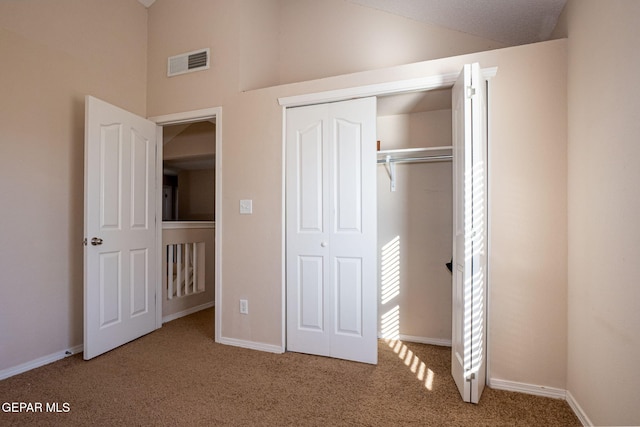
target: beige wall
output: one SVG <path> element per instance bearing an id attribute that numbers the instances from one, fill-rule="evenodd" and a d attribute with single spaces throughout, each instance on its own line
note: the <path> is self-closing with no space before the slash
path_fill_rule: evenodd
<path id="1" fill-rule="evenodd" d="M 640 425 L 638 354 L 640 350 L 640 223 L 640 193 L 637 186 L 640 181 L 640 144 L 638 140 L 640 133 L 640 87 L 637 82 L 640 59 L 637 43 L 639 39 L 640 2 L 621 0 L 603 2 L 591 0 L 570 1 L 565 11 L 566 27 L 568 34 L 568 97 L 569 103 L 568 126 L 569 255 L 568 356 L 568 390 L 594 425 Z"/>
<path id="2" fill-rule="evenodd" d="M 239 41 L 239 90 L 248 90 L 276 85 L 281 81 L 279 73 L 280 49 L 280 25 L 281 19 L 280 6 L 281 0 L 241 0 L 242 12 L 240 22 Z"/>
<path id="3" fill-rule="evenodd" d="M 178 221 L 214 221 L 215 193 L 215 170 L 211 169 L 205 169 L 203 170 L 187 170 L 181 171 L 178 175 Z"/>
<path id="4" fill-rule="evenodd" d="M 492 82 L 490 121 L 492 133 L 490 150 L 491 198 L 491 277 L 489 326 L 491 355 L 490 373 L 494 378 L 561 388 L 565 386 L 566 364 L 566 157 L 565 40 L 446 59 L 242 93 L 226 99 L 223 108 L 223 240 L 222 301 L 216 301 L 223 320 L 221 336 L 251 342 L 279 346 L 282 341 L 282 279 L 282 112 L 276 101 L 277 97 L 459 71 L 464 63 L 476 60 L 487 66 L 499 66 L 499 74 Z M 238 199 L 253 198 L 255 214 L 248 216 L 238 214 Z M 238 314 L 237 302 L 241 297 L 257 302 L 248 316 Z M 513 93 L 524 94 L 514 99 Z"/>
<path id="5" fill-rule="evenodd" d="M 279 346 L 282 339 L 282 128 L 276 97 L 458 71 L 464 62 L 479 60 L 483 66 L 500 66 L 491 84 L 490 131 L 490 279 L 489 322 L 490 376 L 494 378 L 568 389 L 594 424 L 640 424 L 636 400 L 639 309 L 638 225 L 636 219 L 640 204 L 633 184 L 638 182 L 638 85 L 633 83 L 640 65 L 636 46 L 640 4 L 633 1 L 570 0 L 555 36 L 570 39 L 403 66 L 397 65 L 499 47 L 496 43 L 428 26 L 336 0 L 323 9 L 322 2 L 279 0 L 195 0 L 190 3 L 160 0 L 147 12 L 136 0 L 34 1 L 0 2 L 0 90 L 0 168 L 7 179 L 0 180 L 0 195 L 15 208 L 3 211 L 4 226 L 0 228 L 0 269 L 3 273 L 0 301 L 0 371 L 74 346 L 82 342 L 82 203 L 84 95 L 90 94 L 141 115 L 156 115 L 223 105 L 224 172 L 223 306 L 223 336 Z M 212 47 L 212 69 L 170 79 L 166 78 L 166 57 L 202 47 Z M 243 93 L 247 89 L 340 74 L 356 74 Z M 254 215 L 238 216 L 237 205 L 240 198 L 254 198 Z M 239 316 L 236 302 L 241 297 L 253 300 L 249 316 Z"/>
<path id="6" fill-rule="evenodd" d="M 567 210 L 566 167 L 567 161 L 566 44 L 564 39 L 539 45 L 509 49 L 508 66 L 500 66 L 497 77 L 490 82 L 489 137 L 489 276 L 490 298 L 489 305 L 489 338 L 492 378 L 565 389 L 566 355 Z"/>
<path id="7" fill-rule="evenodd" d="M 188 2 L 158 0 L 148 11 L 148 50 L 145 36 L 146 14 L 138 2 L 61 2 L 36 10 L 27 2 L 0 2 L 1 53 L 15 65 L 2 68 L 3 97 L 0 101 L 4 122 L 1 166 L 13 179 L 3 181 L 2 193 L 16 200 L 18 208 L 4 217 L 11 228 L 2 228 L 3 249 L 0 260 L 7 285 L 2 287 L 1 323 L 20 326 L 1 330 L 2 342 L 17 343 L 9 348 L 2 346 L 1 367 L 12 366 L 80 343 L 82 332 L 82 96 L 87 92 L 140 114 L 153 116 L 222 105 L 223 167 L 222 301 L 217 302 L 223 320 L 222 337 L 276 346 L 282 344 L 282 220 L 282 111 L 276 102 L 279 97 L 460 71 L 464 63 L 480 61 L 483 66 L 499 66 L 498 76 L 492 81 L 490 116 L 491 265 L 489 335 L 492 377 L 555 387 L 565 387 L 566 339 L 566 206 L 563 202 L 566 170 L 563 154 L 566 147 L 565 40 L 361 72 L 356 71 L 397 64 L 360 61 L 347 63 L 350 69 L 341 68 L 354 46 L 331 43 L 317 46 L 324 56 L 323 76 L 349 71 L 353 74 L 239 93 L 242 77 L 238 68 L 251 58 L 237 47 L 245 43 L 238 33 L 253 1 L 199 0 Z M 167 79 L 166 57 L 201 47 L 212 47 L 212 69 Z M 384 46 L 376 42 L 375 56 L 401 62 L 432 58 L 415 44 L 396 42 Z M 450 46 L 450 32 L 436 32 L 431 46 L 445 46 L 436 57 L 491 47 L 493 42 L 461 38 Z M 362 18 L 342 22 L 341 30 L 347 35 L 359 27 L 370 30 L 372 22 L 397 22 L 395 17 L 365 12 Z M 239 199 L 254 199 L 254 215 L 238 215 Z M 237 309 L 239 297 L 250 300 L 251 314 L 241 316 Z M 341 17 L 322 10 L 317 19 L 341 22 Z M 144 52 L 148 52 L 148 97 L 144 87 Z M 303 63 L 291 79 L 309 79 Z M 283 22 L 288 37 L 295 37 L 293 22 Z M 91 50 L 77 49 L 88 37 L 94 38 Z M 132 12 L 133 22 L 118 20 L 123 11 Z M 308 54 L 292 48 L 292 58 L 305 59 Z M 307 39 L 312 32 L 303 27 L 298 35 Z M 267 26 L 288 15 L 282 10 Z M 47 63 L 47 79 L 42 78 L 41 63 Z M 273 74 L 270 63 L 256 64 Z M 52 17 L 59 18 L 54 26 L 45 22 Z M 120 64 L 134 63 L 133 72 Z M 313 11 L 320 2 L 306 3 Z"/>
<path id="8" fill-rule="evenodd" d="M 431 25 L 341 0 L 280 0 L 279 44 L 279 81 L 274 83 L 283 84 L 387 67 L 474 52 L 489 50 L 507 46 L 502 43 Z"/>
<path id="9" fill-rule="evenodd" d="M 143 6 L 132 0 L 90 1 L 61 0 L 57 1 L 20 1 L 0 2 L 0 123 L 0 169 L 4 177 L 0 182 L 3 224 L 0 228 L 0 345 L 0 370 L 8 368 L 79 345 L 83 339 L 83 206 L 84 96 L 90 94 L 141 115 L 146 115 L 146 84 L 147 14 Z"/>
<path id="10" fill-rule="evenodd" d="M 150 10 L 149 103 L 150 116 L 217 106 L 223 106 L 222 235 L 222 301 L 215 301 L 222 317 L 222 337 L 278 347 L 283 343 L 282 306 L 283 273 L 282 256 L 282 111 L 276 102 L 279 97 L 459 71 L 465 62 L 480 61 L 483 66 L 499 66 L 499 73 L 492 83 L 490 127 L 492 134 L 490 150 L 491 198 L 491 263 L 489 344 L 491 349 L 491 375 L 496 378 L 564 389 L 566 373 L 566 41 L 551 42 L 346 75 L 238 93 L 238 78 L 225 76 L 234 74 L 241 55 L 217 39 L 226 32 L 227 44 L 233 44 L 238 37 L 231 23 L 238 21 L 244 2 L 235 3 L 240 9 L 234 10 L 225 2 L 192 2 L 190 8 L 177 8 L 174 2 L 158 0 Z M 164 65 L 167 55 L 193 49 L 207 42 L 223 44 L 213 49 L 220 59 L 210 70 L 168 79 L 153 69 Z M 208 26 L 192 31 L 167 31 L 174 17 L 180 22 L 207 20 Z M 341 72 L 337 65 L 345 53 L 338 51 L 327 55 L 327 73 Z M 253 199 L 254 215 L 240 215 L 237 208 L 239 199 Z M 237 308 L 239 298 L 249 299 L 251 310 L 250 315 L 240 315 Z M 340 48 L 340 44 L 327 44 L 323 49 Z M 401 44 L 393 44 L 386 49 L 398 50 Z"/>
<path id="11" fill-rule="evenodd" d="M 242 91 L 331 76 L 504 47 L 505 44 L 430 25 L 361 6 L 342 0 L 193 0 L 188 3 L 172 0 L 157 0 L 149 10 L 149 91 L 148 104 L 150 116 L 206 107 L 212 105 L 221 106 L 226 98 Z M 185 76 L 166 77 L 166 57 L 204 47 L 211 47 L 211 69 Z"/>
<path id="12" fill-rule="evenodd" d="M 224 160 L 223 172 L 224 184 L 222 213 L 225 219 L 223 245 L 226 251 L 223 255 L 223 292 L 231 302 L 218 307 L 226 320 L 222 327 L 224 336 L 280 346 L 281 297 L 282 269 L 280 251 L 282 240 L 281 116 L 276 103 L 277 92 L 238 92 L 245 89 L 363 70 L 503 46 L 499 43 L 427 25 L 337 0 L 322 2 L 277 0 L 256 2 L 194 1 L 186 8 L 183 3 L 159 0 L 149 9 L 149 115 L 158 115 L 214 106 L 223 106 Z M 193 50 L 197 46 L 212 48 L 212 69 L 170 79 L 165 76 L 166 56 Z M 236 300 L 244 295 L 265 303 L 253 304 L 251 316 L 236 317 Z M 254 215 L 240 217 L 237 212 L 238 199 L 254 199 Z"/>
<path id="13" fill-rule="evenodd" d="M 247 9 L 246 4 L 248 0 L 235 1 L 221 0 L 194 0 L 187 2 L 171 0 L 157 0 L 152 7 L 148 9 L 148 92 L 147 103 L 149 116 L 153 116 L 223 105 L 225 97 L 238 92 L 240 75 L 239 30 L 242 23 L 240 11 Z M 166 75 L 167 57 L 206 47 L 210 47 L 211 51 L 210 69 L 169 78 Z"/>
<path id="14" fill-rule="evenodd" d="M 385 284 L 387 292 L 392 287 L 398 291 L 398 295 L 392 298 L 379 298 L 378 317 L 397 308 L 399 315 L 398 324 L 384 327 L 411 339 L 443 344 L 451 341 L 451 274 L 445 265 L 452 256 L 452 177 L 451 162 L 396 164 L 396 191 L 390 191 L 390 178 L 385 165 L 378 165 L 378 247 L 379 265 L 384 257 L 399 260 L 385 266 L 399 269 L 399 279 Z M 451 109 L 378 117 L 377 124 L 377 135 L 383 149 L 418 148 L 451 145 Z M 383 277 L 380 270 L 379 277 L 381 286 Z"/>
<path id="15" fill-rule="evenodd" d="M 435 26 L 358 5 L 342 0 L 243 0 L 237 3 L 241 15 L 239 19 L 239 89 L 243 91 L 372 69 L 392 66 L 466 53 L 488 50 L 507 46 L 506 44 Z"/>

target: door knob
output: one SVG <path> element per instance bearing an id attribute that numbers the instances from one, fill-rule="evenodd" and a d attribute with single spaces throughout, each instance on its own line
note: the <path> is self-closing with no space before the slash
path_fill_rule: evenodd
<path id="1" fill-rule="evenodd" d="M 101 238 L 95 237 L 91 239 L 91 244 L 94 246 L 100 245 L 104 242 L 103 241 Z"/>
<path id="2" fill-rule="evenodd" d="M 325 243 L 324 241 L 320 243 L 321 247 L 326 247 L 328 245 L 326 241 Z"/>

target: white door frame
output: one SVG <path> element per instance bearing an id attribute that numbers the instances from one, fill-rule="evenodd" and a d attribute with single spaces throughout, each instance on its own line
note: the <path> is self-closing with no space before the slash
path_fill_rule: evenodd
<path id="1" fill-rule="evenodd" d="M 449 88 L 453 86 L 460 72 L 456 72 L 442 74 L 412 79 L 333 90 L 292 96 L 278 98 L 279 104 L 282 108 L 282 160 L 282 194 L 285 195 L 286 149 L 286 108 L 340 101 L 349 99 L 373 96 L 382 96 Z M 285 197 L 282 197 L 282 267 L 282 281 L 281 288 L 282 314 L 281 348 L 284 353 L 286 349 L 286 232 Z M 482 76 L 487 80 L 496 75 L 498 67 L 482 68 Z M 487 381 L 490 377 L 489 372 L 489 342 L 487 342 Z M 487 291 L 486 303 L 487 307 L 487 319 L 489 311 L 489 291 Z M 487 277 L 490 273 L 489 260 L 489 253 L 487 253 Z M 490 223 L 487 219 L 487 229 L 490 230 Z M 487 288 L 489 290 L 490 283 L 487 278 Z"/>
<path id="2" fill-rule="evenodd" d="M 215 148 L 215 240 L 215 259 L 214 263 L 215 273 L 215 334 L 215 341 L 219 342 L 221 334 L 221 308 L 222 294 L 221 289 L 222 231 L 222 111 L 222 107 L 209 108 L 158 116 L 148 118 L 159 126 L 158 135 L 157 174 L 156 188 L 159 193 L 156 208 L 156 218 L 162 218 L 162 180 L 163 158 L 162 127 L 169 125 L 197 122 L 215 119 L 215 137 L 216 141 Z M 158 252 L 161 262 L 162 244 L 162 220 L 157 222 L 157 240 Z M 160 327 L 162 323 L 162 301 L 158 301 L 156 305 L 156 328 Z M 157 271 L 157 295 L 162 295 L 162 270 L 160 261 Z"/>

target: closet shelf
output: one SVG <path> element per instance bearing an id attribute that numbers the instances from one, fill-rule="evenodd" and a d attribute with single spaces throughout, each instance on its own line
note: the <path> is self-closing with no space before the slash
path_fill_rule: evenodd
<path id="1" fill-rule="evenodd" d="M 452 160 L 452 146 L 440 146 L 438 147 L 410 148 L 403 149 L 383 150 L 377 151 L 377 164 L 385 164 L 390 178 L 391 191 L 395 191 L 395 178 L 396 174 L 395 169 L 395 163 L 437 162 Z"/>

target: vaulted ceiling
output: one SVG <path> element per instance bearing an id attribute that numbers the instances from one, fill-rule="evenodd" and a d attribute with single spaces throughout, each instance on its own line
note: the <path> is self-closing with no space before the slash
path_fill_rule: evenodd
<path id="1" fill-rule="evenodd" d="M 566 3 L 566 0 L 347 0 L 353 3 L 387 12 L 425 23 L 436 25 L 512 45 L 519 45 L 547 40 L 550 36 Z"/>
<path id="2" fill-rule="evenodd" d="M 512 45 L 519 45 L 547 40 L 555 27 L 559 16 L 565 6 L 566 0 L 346 0 L 352 3 L 401 16 L 418 21 L 451 29 Z M 146 7 L 150 7 L 156 0 L 137 0 Z"/>

